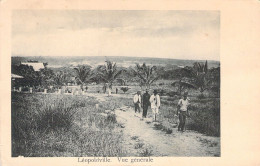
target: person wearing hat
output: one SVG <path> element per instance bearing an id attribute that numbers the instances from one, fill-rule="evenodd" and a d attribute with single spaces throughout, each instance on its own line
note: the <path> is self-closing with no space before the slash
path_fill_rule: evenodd
<path id="1" fill-rule="evenodd" d="M 143 95 L 143 101 L 142 99 L 143 103 L 142 102 L 143 109 L 143 118 L 146 118 L 147 114 L 148 107 L 150 106 L 150 98 L 149 89 L 146 89 L 146 91 Z"/>
<path id="2" fill-rule="evenodd" d="M 153 96 L 152 94 L 150 98 L 151 107 L 153 114 L 153 120 L 156 121 L 158 120 L 156 118 L 159 112 L 160 104 L 160 97 L 155 89 L 153 92 Z"/>
<path id="3" fill-rule="evenodd" d="M 177 115 L 179 116 L 179 120 L 178 131 L 184 131 L 186 120 L 187 115 L 189 115 L 188 108 L 190 104 L 189 101 L 188 97 L 187 99 L 188 92 L 185 92 L 182 99 L 179 100 L 177 108 Z"/>
<path id="4" fill-rule="evenodd" d="M 141 99 L 141 91 L 138 91 L 135 95 L 133 101 L 134 99 L 135 113 L 137 112 L 137 109 L 140 114 Z"/>

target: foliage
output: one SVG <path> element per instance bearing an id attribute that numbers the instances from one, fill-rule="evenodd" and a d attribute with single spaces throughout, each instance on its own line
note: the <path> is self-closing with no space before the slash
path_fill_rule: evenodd
<path id="1" fill-rule="evenodd" d="M 130 88 L 128 87 L 121 87 L 121 89 L 124 93 L 128 91 Z"/>
<path id="2" fill-rule="evenodd" d="M 209 71 L 210 73 L 209 72 L 210 76 L 209 75 L 211 82 L 210 90 L 218 94 L 219 97 L 220 93 L 220 67 L 216 67 L 218 68 L 213 68 Z"/>
<path id="3" fill-rule="evenodd" d="M 191 116 L 187 118 L 186 122 L 186 126 L 187 130 L 193 130 L 212 136 L 220 136 L 220 102 L 218 98 L 209 98 L 199 99 L 193 98 L 189 100 L 191 104 L 189 108 Z M 175 115 L 177 111 L 177 104 L 179 100 L 179 98 L 162 97 L 161 100 L 161 117 L 162 117 L 161 121 L 164 122 L 169 122 L 173 124 L 176 123 L 174 114 Z"/>
<path id="4" fill-rule="evenodd" d="M 66 85 L 66 82 L 67 84 L 70 80 L 69 74 L 62 71 L 58 71 L 60 72 L 56 72 L 54 76 L 54 81 L 57 86 L 60 87 L 64 85 Z"/>
<path id="5" fill-rule="evenodd" d="M 187 123 L 187 128 L 198 131 L 205 134 L 213 136 L 220 136 L 220 104 L 219 100 L 214 100 L 209 102 L 207 101 L 204 102 L 203 100 L 199 100 L 199 102 L 195 102 L 192 106 L 191 108 L 192 112 L 191 113 L 191 117 L 190 122 Z M 206 100 L 208 99 L 203 99 Z"/>
<path id="6" fill-rule="evenodd" d="M 178 86 L 178 95 L 182 95 L 181 94 L 184 89 L 196 89 L 196 87 L 192 84 L 186 81 L 184 81 L 181 79 L 178 81 L 176 81 L 171 84 L 173 86 Z"/>
<path id="7" fill-rule="evenodd" d="M 81 85 L 81 89 L 84 90 L 83 87 L 85 84 L 86 83 L 90 81 L 93 77 L 93 73 L 91 73 L 91 67 L 86 65 L 80 65 L 76 68 L 74 68 L 76 74 L 76 78 L 77 82 Z"/>
<path id="8" fill-rule="evenodd" d="M 12 93 L 12 155 L 13 157 L 21 155 L 27 157 L 37 157 L 66 156 L 70 157 L 91 156 L 122 156 L 124 152 L 121 142 L 122 140 L 122 134 L 114 131 L 113 129 L 117 126 L 116 117 L 112 115 L 108 119 L 98 114 L 104 111 L 105 107 L 101 104 L 100 109 L 96 110 L 94 105 L 98 102 L 92 98 L 85 98 L 74 96 L 65 96 L 34 94 L 30 94 Z"/>
<path id="9" fill-rule="evenodd" d="M 197 88 L 202 93 L 207 89 L 209 88 L 210 82 L 208 68 L 207 62 L 206 60 L 205 64 L 197 63 L 199 62 L 194 63 L 193 70 L 191 71 L 192 75 L 193 79 L 192 77 L 192 82 Z"/>
<path id="10" fill-rule="evenodd" d="M 159 77 L 156 73 L 155 70 L 156 72 L 156 66 L 151 66 L 153 67 L 147 66 L 144 62 L 143 65 L 136 64 L 136 69 L 133 69 L 133 71 L 138 78 L 139 78 L 141 88 L 143 85 L 144 87 L 149 89 L 152 83 L 159 79 Z"/>
<path id="11" fill-rule="evenodd" d="M 33 67 L 31 66 L 20 64 L 22 65 L 12 65 L 12 69 L 11 70 L 13 74 L 15 74 L 25 77 L 22 79 L 16 79 L 13 83 L 15 84 L 12 86 L 35 86 L 40 85 L 40 81 L 41 81 L 39 78 L 40 75 L 39 72 L 34 71 Z"/>
<path id="12" fill-rule="evenodd" d="M 55 77 L 55 75 L 53 71 L 52 70 L 45 67 L 44 69 L 40 69 L 39 74 L 40 85 L 44 87 L 45 88 L 47 88 L 47 86 L 54 85 L 58 82 L 54 79 Z"/>
<path id="13" fill-rule="evenodd" d="M 114 63 L 110 61 L 105 61 L 106 63 L 105 65 L 101 66 L 98 67 L 97 72 L 97 77 L 105 83 L 107 83 L 109 88 L 111 89 L 115 80 L 120 76 L 123 71 L 126 71 L 123 69 L 118 70 L 120 69 L 118 69 L 116 63 Z"/>
<path id="14" fill-rule="evenodd" d="M 148 146 L 144 147 L 144 149 L 140 151 L 140 157 L 148 157 L 153 155 L 153 151 L 151 146 L 150 145 L 146 145 Z"/>
<path id="15" fill-rule="evenodd" d="M 207 60 L 204 64 L 202 63 L 197 63 L 199 62 L 194 63 L 193 67 L 186 67 L 176 70 L 176 75 L 179 80 L 172 83 L 172 86 L 178 86 L 179 88 L 179 93 L 181 94 L 182 90 L 187 88 L 198 89 L 202 95 L 204 91 L 210 89 L 212 84 L 215 80 L 215 79 L 220 78 L 220 75 L 215 74 L 218 72 L 209 72 L 215 70 L 214 68 L 211 70 L 208 69 Z"/>

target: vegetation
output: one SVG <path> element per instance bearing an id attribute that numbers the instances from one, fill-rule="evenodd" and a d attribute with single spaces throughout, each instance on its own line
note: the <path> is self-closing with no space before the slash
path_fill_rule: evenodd
<path id="1" fill-rule="evenodd" d="M 103 156 L 120 156 L 125 153 L 121 144 L 122 138 L 122 134 L 116 131 L 117 125 L 115 122 L 115 117 L 111 115 L 112 116 L 105 117 L 100 114 L 105 111 L 106 107 L 105 102 L 97 111 L 95 108 L 96 101 L 92 98 L 84 99 L 74 96 L 47 96 L 39 94 L 23 94 L 17 93 L 12 95 L 12 99 L 13 103 L 12 108 L 12 156 L 16 156 L 20 155 L 28 157 L 37 156 L 43 157 L 46 156 Z"/>
<path id="2" fill-rule="evenodd" d="M 121 87 L 121 89 L 124 93 L 128 91 L 129 89 L 129 87 Z"/>
<path id="3" fill-rule="evenodd" d="M 105 83 L 106 83 L 107 87 L 110 91 L 111 93 L 112 87 L 112 86 L 115 81 L 120 75 L 124 70 L 118 70 L 117 66 L 115 65 L 117 64 L 110 61 L 106 61 L 106 64 L 102 66 L 99 66 L 97 70 L 98 71 L 97 76 L 100 79 Z"/>
<path id="4" fill-rule="evenodd" d="M 149 66 L 144 63 L 142 65 L 136 64 L 135 68 L 121 68 L 111 61 L 106 61 L 105 64 L 94 69 L 89 66 L 82 65 L 70 70 L 67 66 L 58 70 L 49 69 L 45 63 L 45 68 L 35 72 L 32 67 L 24 65 L 12 65 L 12 73 L 20 75 L 24 77 L 23 79 L 17 79 L 12 81 L 12 86 L 16 87 L 23 86 L 23 90 L 28 91 L 30 87 L 34 87 L 35 91 L 44 91 L 42 89 L 48 88 L 50 93 L 50 87 L 59 88 L 70 83 L 75 83 L 83 88 L 83 86 L 89 83 L 94 83 L 98 85 L 92 87 L 88 86 L 88 90 L 94 87 L 105 86 L 111 92 L 113 84 L 119 83 L 120 88 L 126 94 L 116 98 L 107 99 L 107 101 L 100 103 L 92 98 L 86 98 L 74 96 L 58 95 L 47 94 L 48 96 L 41 94 L 12 93 L 12 156 L 17 156 L 21 155 L 26 156 L 123 156 L 126 152 L 122 146 L 122 133 L 118 132 L 118 126 L 116 117 L 113 110 L 122 106 L 133 106 L 132 96 L 127 94 L 132 94 L 140 88 L 145 88 L 156 89 L 159 93 L 161 97 L 161 104 L 159 121 L 164 123 L 156 128 L 163 129 L 168 133 L 172 133 L 171 124 L 176 124 L 175 109 L 183 91 L 188 89 L 191 102 L 191 114 L 187 121 L 187 130 L 193 130 L 213 136 L 220 136 L 220 67 L 212 68 L 209 69 L 207 62 L 203 63 L 194 63 L 193 66 L 177 67 L 168 69 L 161 66 Z M 146 149 L 141 143 L 135 146 L 138 149 L 142 149 L 139 156 L 149 156 L 153 154 L 149 147 Z M 109 109 L 113 111 L 104 116 L 102 114 Z M 100 104 L 99 109 L 94 108 L 96 103 Z"/>
<path id="5" fill-rule="evenodd" d="M 76 73 L 76 79 L 77 81 L 81 86 L 82 91 L 84 91 L 83 86 L 86 84 L 84 83 L 91 82 L 89 81 L 93 78 L 93 74 L 91 72 L 91 67 L 89 66 L 84 65 L 80 65 L 76 68 L 74 68 L 74 69 Z"/>
<path id="6" fill-rule="evenodd" d="M 220 102 L 218 98 L 209 98 L 197 99 L 196 97 L 192 97 L 190 103 L 191 103 L 190 110 L 190 117 L 187 118 L 187 122 L 186 129 L 190 130 L 194 130 L 211 136 L 220 136 Z M 172 124 L 173 124 L 177 123 L 177 120 L 175 116 L 177 111 L 177 110 L 173 108 L 177 108 L 177 105 L 179 98 L 167 97 L 162 97 L 161 102 L 161 114 L 159 118 L 161 118 L 159 120 L 163 122 L 168 122 Z"/>
<path id="7" fill-rule="evenodd" d="M 139 79 L 140 85 L 142 88 L 143 86 L 148 89 L 149 89 L 152 83 L 159 79 L 159 76 L 155 73 L 156 69 L 156 66 L 151 66 L 153 67 L 147 66 L 144 62 L 143 65 L 136 64 L 136 69 L 133 69 L 133 70 L 135 74 Z"/>

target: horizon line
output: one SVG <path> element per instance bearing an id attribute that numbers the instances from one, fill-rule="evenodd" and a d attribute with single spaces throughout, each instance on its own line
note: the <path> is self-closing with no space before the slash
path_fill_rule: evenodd
<path id="1" fill-rule="evenodd" d="M 220 62 L 220 60 L 212 59 L 183 59 L 175 58 L 165 57 L 167 58 L 159 57 L 149 57 L 133 56 L 119 56 L 115 55 L 111 56 L 103 56 L 105 55 L 99 56 L 92 56 L 94 55 L 90 56 L 80 55 L 75 56 L 71 55 L 21 55 L 23 56 L 19 55 L 14 55 L 16 56 L 11 55 L 11 57 L 119 57 L 136 58 L 145 58 L 150 59 L 148 58 L 153 59 L 151 58 L 156 59 L 163 59 L 180 60 L 188 60 L 197 61 L 195 60 L 200 61 L 215 61 Z"/>

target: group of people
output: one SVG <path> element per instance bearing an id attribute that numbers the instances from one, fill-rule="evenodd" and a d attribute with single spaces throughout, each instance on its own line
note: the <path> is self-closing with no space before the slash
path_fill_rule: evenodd
<path id="1" fill-rule="evenodd" d="M 137 91 L 137 92 L 134 96 L 133 100 L 135 109 L 135 113 L 141 113 L 141 106 L 143 109 L 142 118 L 146 118 L 147 116 L 147 112 L 150 105 L 152 111 L 153 117 L 153 121 L 157 121 L 158 119 L 159 110 L 161 105 L 161 102 L 160 97 L 157 91 L 158 90 L 154 90 L 152 95 L 149 94 L 149 89 L 146 89 L 146 91 L 141 97 L 141 91 Z M 178 132 L 179 131 L 184 131 L 185 128 L 186 118 L 189 114 L 188 110 L 190 103 L 188 97 L 188 92 L 185 92 L 182 98 L 178 101 L 177 110 L 177 115 L 179 118 Z"/>

